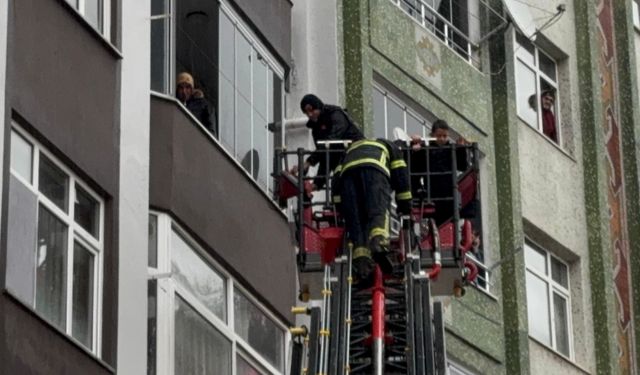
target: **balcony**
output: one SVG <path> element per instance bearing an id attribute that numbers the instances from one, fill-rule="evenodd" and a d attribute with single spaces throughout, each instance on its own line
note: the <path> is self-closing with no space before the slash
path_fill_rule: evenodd
<path id="1" fill-rule="evenodd" d="M 286 217 L 277 208 L 262 189 L 252 181 L 241 165 L 199 124 L 190 116 L 187 110 L 179 105 L 172 99 L 153 95 L 151 100 L 150 193 L 150 204 L 154 209 L 169 213 L 203 243 L 203 248 L 224 265 L 229 267 L 228 271 L 246 281 L 284 316 L 289 316 L 289 310 L 295 290 L 295 261 Z"/>

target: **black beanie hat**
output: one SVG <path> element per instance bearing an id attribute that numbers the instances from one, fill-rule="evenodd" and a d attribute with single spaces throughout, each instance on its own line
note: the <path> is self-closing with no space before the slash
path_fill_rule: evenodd
<path id="1" fill-rule="evenodd" d="M 324 105 L 324 103 L 316 96 L 312 94 L 306 94 L 302 99 L 300 103 L 301 110 L 304 112 L 304 110 L 307 105 L 312 105 L 310 106 L 314 109 L 322 109 Z"/>

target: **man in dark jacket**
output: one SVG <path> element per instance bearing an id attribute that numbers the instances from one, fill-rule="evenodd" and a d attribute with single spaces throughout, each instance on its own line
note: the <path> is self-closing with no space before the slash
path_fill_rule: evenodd
<path id="1" fill-rule="evenodd" d="M 320 144 L 321 141 L 342 140 L 358 141 L 365 138 L 362 132 L 356 125 L 347 112 L 339 106 L 325 104 L 316 96 L 312 94 L 307 94 L 302 99 L 300 105 L 303 112 L 308 116 L 309 120 L 306 126 L 312 130 L 312 135 L 316 148 L 316 152 L 309 156 L 304 164 L 303 171 L 305 175 L 309 167 L 318 165 L 317 177 L 314 180 L 314 190 L 322 188 L 328 179 L 331 171 L 335 169 L 340 162 L 342 156 L 340 152 L 328 153 L 321 151 L 326 149 L 325 146 Z M 345 148 L 342 144 L 330 145 L 330 150 L 341 150 Z M 298 167 L 296 166 L 292 169 L 292 173 L 296 174 Z"/>
<path id="2" fill-rule="evenodd" d="M 215 118 L 209 108 L 209 105 L 202 91 L 198 89 L 194 89 L 194 82 L 193 78 L 189 73 L 183 72 L 178 75 L 177 82 L 177 89 L 176 96 L 180 101 L 201 123 L 211 133 L 215 136 L 216 134 L 215 123 Z"/>
<path id="3" fill-rule="evenodd" d="M 342 163 L 337 167 L 332 184 L 332 197 L 344 219 L 348 236 L 354 247 L 352 255 L 354 275 L 362 286 L 368 286 L 372 280 L 373 270 L 375 265 L 374 260 L 379 264 L 383 272 L 387 274 L 392 272 L 394 255 L 389 252 L 389 212 L 391 191 L 394 191 L 399 214 L 409 214 L 412 195 L 410 190 L 408 170 L 401 151 L 391 142 L 383 139 L 365 140 L 353 142 L 347 150 Z"/>

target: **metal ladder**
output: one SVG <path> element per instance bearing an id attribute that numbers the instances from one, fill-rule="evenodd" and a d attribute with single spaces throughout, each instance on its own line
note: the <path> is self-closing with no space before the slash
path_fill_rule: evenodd
<path id="1" fill-rule="evenodd" d="M 353 374 L 424 375 L 446 375 L 446 358 L 442 304 L 431 300 L 430 281 L 420 266 L 420 256 L 418 251 L 413 250 L 407 253 L 404 266 L 392 275 L 377 275 L 375 287 L 362 290 L 352 282 L 350 250 L 333 263 L 324 267 L 322 306 L 310 309 L 311 323 L 306 333 L 305 349 L 302 353 L 302 358 L 291 371 L 292 375 L 299 374 L 344 375 Z M 408 237 L 399 243 L 409 243 Z"/>

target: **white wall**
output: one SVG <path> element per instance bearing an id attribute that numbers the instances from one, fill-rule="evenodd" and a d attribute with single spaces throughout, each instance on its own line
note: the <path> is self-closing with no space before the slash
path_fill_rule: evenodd
<path id="1" fill-rule="evenodd" d="M 10 126 L 10 123 L 4 123 L 7 119 L 5 111 L 6 95 L 6 78 L 7 56 L 7 41 L 8 19 L 8 0 L 0 0 L 0 120 L 0 155 L 4 155 L 4 143 L 5 126 Z M 0 187 L 4 182 L 2 178 L 4 174 L 2 170 L 2 165 L 0 162 Z M 4 285 L 5 281 L 0 281 L 0 285 Z M 0 201 L 0 210 L 2 209 Z"/>
<path id="2" fill-rule="evenodd" d="M 146 374 L 147 340 L 147 277 L 149 177 L 150 91 L 149 73 L 150 39 L 149 0 L 122 1 L 122 50 L 123 58 L 121 62 L 120 167 L 118 218 L 119 241 L 118 274 L 118 317 L 117 374 Z"/>
<path id="3" fill-rule="evenodd" d="M 299 117 L 301 113 L 299 107 L 299 101 L 305 93 L 314 93 L 327 103 L 338 104 L 339 99 L 338 78 L 339 80 L 338 54 L 337 9 L 336 0 L 294 0 L 292 11 L 292 49 L 293 69 L 291 78 L 290 93 L 287 99 L 287 117 Z"/>
<path id="4" fill-rule="evenodd" d="M 566 10 L 556 23 L 542 31 L 543 36 L 537 40 L 540 47 L 557 59 L 560 112 L 558 117 L 563 145 L 559 147 L 522 121 L 518 120 L 518 130 L 522 210 L 524 218 L 526 235 L 569 263 L 571 267 L 570 275 L 572 304 L 573 340 L 575 361 L 579 367 L 590 369 L 595 368 L 593 349 L 590 285 L 588 261 L 588 251 L 584 187 L 580 116 L 578 79 L 577 72 L 574 0 L 565 0 Z M 530 347 L 531 373 L 583 373 L 580 369 L 533 341 Z M 545 12 L 556 12 L 557 0 L 538 0 L 529 10 L 538 27 L 544 26 L 551 15 Z"/>
<path id="5" fill-rule="evenodd" d="M 290 81 L 290 91 L 287 95 L 285 115 L 287 119 L 295 119 L 304 117 L 299 104 L 302 97 L 309 92 L 315 94 L 327 104 L 339 104 L 339 68 L 338 15 L 337 0 L 293 0 L 292 17 L 292 69 Z M 286 145 L 289 150 L 294 150 L 300 147 L 313 150 L 313 144 L 308 130 L 302 126 L 288 128 L 286 135 Z"/>

